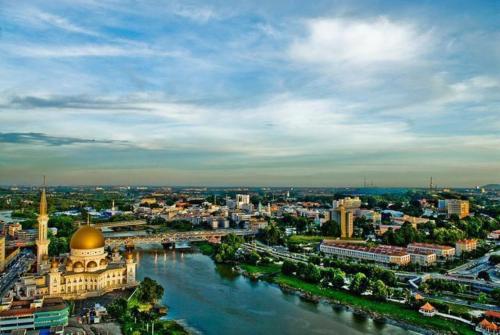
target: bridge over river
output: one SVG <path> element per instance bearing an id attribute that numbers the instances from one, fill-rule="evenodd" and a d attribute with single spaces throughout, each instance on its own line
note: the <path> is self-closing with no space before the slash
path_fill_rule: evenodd
<path id="1" fill-rule="evenodd" d="M 129 245 L 131 246 L 139 244 L 169 244 L 185 242 L 207 241 L 213 243 L 220 243 L 221 238 L 232 233 L 239 236 L 255 236 L 256 232 L 252 230 L 230 229 L 225 229 L 223 230 L 197 231 L 179 232 L 154 233 L 146 235 L 141 235 L 118 237 L 109 237 L 105 239 L 105 244 L 112 247 L 116 246 Z"/>

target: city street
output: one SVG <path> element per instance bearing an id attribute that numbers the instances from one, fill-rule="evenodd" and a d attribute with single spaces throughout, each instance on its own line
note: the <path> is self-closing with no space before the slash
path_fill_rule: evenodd
<path id="1" fill-rule="evenodd" d="M 34 261 L 34 255 L 29 251 L 23 250 L 13 262 L 9 266 L 2 274 L 0 278 L 0 295 L 3 297 L 6 293 L 23 274 L 30 268 Z"/>

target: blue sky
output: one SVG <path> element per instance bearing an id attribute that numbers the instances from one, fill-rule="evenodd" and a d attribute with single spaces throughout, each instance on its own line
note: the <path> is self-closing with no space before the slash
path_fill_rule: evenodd
<path id="1" fill-rule="evenodd" d="M 426 186 L 431 175 L 440 186 L 471 186 L 500 181 L 500 1 L 181 1 L 0 1 L 0 184 L 37 184 L 45 173 L 53 184 L 272 185 L 319 186 L 359 186 L 365 177 L 379 186 Z"/>

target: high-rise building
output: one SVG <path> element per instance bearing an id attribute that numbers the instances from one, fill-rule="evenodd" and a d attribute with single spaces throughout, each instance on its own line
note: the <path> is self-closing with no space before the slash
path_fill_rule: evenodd
<path id="1" fill-rule="evenodd" d="M 0 272 L 3 272 L 5 269 L 5 236 L 1 235 L 0 238 Z"/>
<path id="2" fill-rule="evenodd" d="M 358 197 L 352 197 L 354 198 L 349 197 L 345 197 L 345 198 L 333 201 L 332 204 L 333 209 L 334 209 L 340 206 L 344 206 L 346 210 L 350 210 L 360 208 L 361 206 L 361 199 Z"/>
<path id="3" fill-rule="evenodd" d="M 332 219 L 337 222 L 340 226 L 341 230 L 341 238 L 348 238 L 352 237 L 353 233 L 354 226 L 353 213 L 349 210 L 348 210 L 342 205 L 333 210 L 332 215 Z"/>
<path id="4" fill-rule="evenodd" d="M 463 200 L 451 199 L 447 201 L 447 208 L 448 216 L 455 215 L 456 215 L 461 219 L 465 217 L 469 216 L 469 201 L 467 200 Z"/>
<path id="5" fill-rule="evenodd" d="M 38 237 L 36 241 L 37 249 L 37 272 L 41 273 L 48 269 L 43 266 L 46 262 L 48 265 L 48 246 L 50 242 L 48 239 L 47 234 L 49 217 L 47 211 L 47 204 L 45 187 L 41 191 L 40 207 L 40 211 L 37 219 L 38 223 Z"/>
<path id="6" fill-rule="evenodd" d="M 447 213 L 448 217 L 452 215 L 457 215 L 461 219 L 465 217 L 469 216 L 469 200 L 449 199 L 442 199 L 438 201 L 438 208 L 439 212 L 443 213 Z"/>

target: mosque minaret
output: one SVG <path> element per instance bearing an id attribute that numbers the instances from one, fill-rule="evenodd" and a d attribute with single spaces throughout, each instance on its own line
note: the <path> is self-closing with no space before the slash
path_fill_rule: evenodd
<path id="1" fill-rule="evenodd" d="M 50 241 L 47 234 L 48 228 L 48 224 L 49 218 L 47 208 L 46 192 L 45 187 L 42 189 L 40 203 L 40 211 L 37 219 L 38 223 L 38 237 L 36 241 L 37 251 L 37 272 L 40 273 L 46 272 L 48 269 L 48 248 Z"/>

